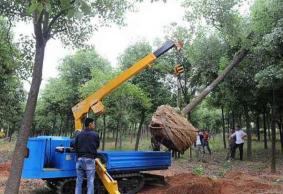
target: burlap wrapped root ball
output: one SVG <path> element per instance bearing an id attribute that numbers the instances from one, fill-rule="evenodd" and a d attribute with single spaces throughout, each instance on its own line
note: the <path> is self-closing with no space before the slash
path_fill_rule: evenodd
<path id="1" fill-rule="evenodd" d="M 163 105 L 158 107 L 152 118 L 152 120 L 149 126 L 151 134 L 155 137 L 155 139 L 166 147 L 171 150 L 178 151 L 182 153 L 194 144 L 197 139 L 197 134 L 196 130 L 190 122 L 186 118 L 179 114 L 178 114 L 176 110 L 168 105 Z"/>

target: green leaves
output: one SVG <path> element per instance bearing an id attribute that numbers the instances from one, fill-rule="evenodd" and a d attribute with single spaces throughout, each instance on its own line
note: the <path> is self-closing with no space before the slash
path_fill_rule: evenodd
<path id="1" fill-rule="evenodd" d="M 36 4 L 38 3 L 32 3 L 30 7 L 29 8 L 29 13 L 30 13 L 34 12 L 38 5 Z"/>
<path id="2" fill-rule="evenodd" d="M 86 14 L 90 14 L 91 12 L 91 8 L 87 3 L 83 1 L 81 6 L 81 10 Z"/>
<path id="3" fill-rule="evenodd" d="M 83 17 L 83 13 L 82 13 L 79 11 L 75 11 L 74 13 L 74 17 L 78 18 L 76 19 L 81 19 Z"/>

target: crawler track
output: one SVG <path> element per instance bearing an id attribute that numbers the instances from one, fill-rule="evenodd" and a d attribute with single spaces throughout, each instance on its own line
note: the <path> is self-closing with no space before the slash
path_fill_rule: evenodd
<path id="1" fill-rule="evenodd" d="M 144 176 L 139 173 L 128 173 L 126 174 L 116 174 L 112 175 L 112 178 L 118 182 L 118 188 L 121 194 L 134 194 L 136 193 L 143 187 L 144 183 Z M 58 194 L 75 194 L 76 180 L 75 178 L 68 178 L 66 179 L 51 179 L 47 180 L 47 186 L 57 193 Z M 96 177 L 94 185 L 94 189 L 95 189 L 94 193 L 97 194 L 108 194 L 108 193 L 100 179 Z M 83 183 L 83 194 L 86 194 L 87 188 L 87 180 L 85 179 Z"/>

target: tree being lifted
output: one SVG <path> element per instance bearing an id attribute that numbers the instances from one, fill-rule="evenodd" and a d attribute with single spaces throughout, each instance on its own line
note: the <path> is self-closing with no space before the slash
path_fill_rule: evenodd
<path id="1" fill-rule="evenodd" d="M 197 135 L 194 128 L 189 121 L 184 122 L 186 120 L 185 116 L 205 98 L 211 91 L 214 88 L 225 78 L 234 67 L 242 61 L 249 51 L 248 49 L 245 49 L 241 52 L 240 52 L 230 65 L 228 65 L 225 69 L 205 90 L 200 93 L 200 95 L 187 105 L 182 111 L 182 116 L 177 114 L 171 107 L 167 106 L 160 106 L 154 114 L 150 125 L 150 129 L 151 133 L 155 136 L 158 141 L 168 148 L 176 151 L 180 151 L 182 153 L 192 145 L 196 141 Z"/>

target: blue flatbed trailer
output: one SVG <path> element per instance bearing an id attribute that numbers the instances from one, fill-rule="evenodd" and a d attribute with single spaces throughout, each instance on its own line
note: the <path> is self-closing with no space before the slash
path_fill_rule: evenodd
<path id="1" fill-rule="evenodd" d="M 73 194 L 75 185 L 76 173 L 76 155 L 71 146 L 72 140 L 68 137 L 42 136 L 35 138 L 29 138 L 27 149 L 27 155 L 24 161 L 24 165 L 22 177 L 28 179 L 41 179 L 46 180 L 48 186 L 56 192 L 60 194 Z M 159 183 L 164 183 L 164 177 L 144 173 L 144 171 L 160 170 L 167 169 L 171 166 L 171 152 L 141 151 L 102 151 L 97 154 L 103 164 L 105 164 L 108 172 L 113 178 L 113 179 L 118 181 L 118 185 L 120 193 L 130 194 L 135 193 L 140 190 L 146 180 L 155 181 Z M 95 182 L 95 193 L 108 193 L 97 176 Z"/>

